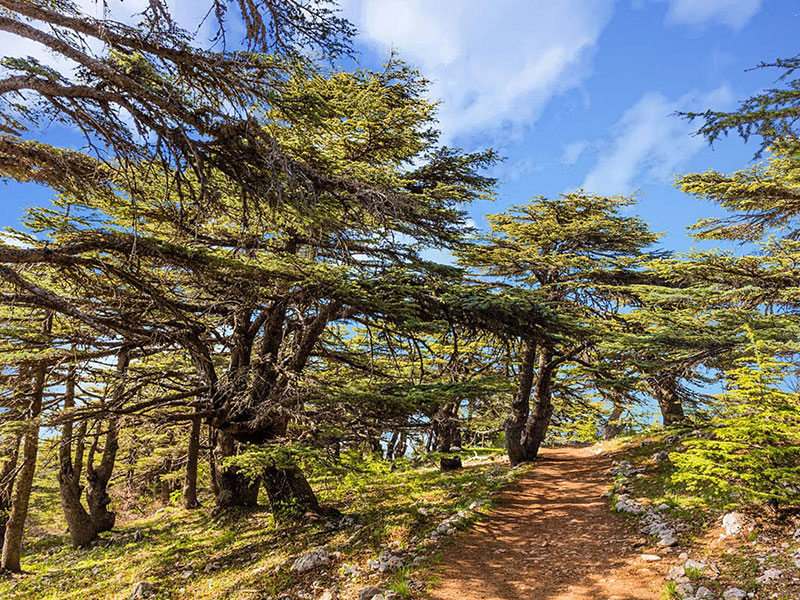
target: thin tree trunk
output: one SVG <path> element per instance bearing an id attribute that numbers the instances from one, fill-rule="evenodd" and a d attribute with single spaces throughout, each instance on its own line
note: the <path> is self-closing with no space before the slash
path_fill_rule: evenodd
<path id="1" fill-rule="evenodd" d="M 5 440 L 2 456 L 3 461 L 0 465 L 0 552 L 1 554 L 6 530 L 6 526 L 12 504 L 12 493 L 19 455 L 20 438 L 16 435 L 10 440 Z"/>
<path id="2" fill-rule="evenodd" d="M 623 407 L 619 404 L 614 404 L 612 412 L 608 419 L 604 424 L 602 430 L 602 438 L 608 440 L 614 438 L 621 432 L 624 427 L 624 424 L 620 423 L 619 420 L 624 411 Z"/>
<path id="3" fill-rule="evenodd" d="M 460 399 L 455 401 L 447 403 L 441 407 L 434 418 L 434 427 L 436 434 L 436 451 L 441 452 L 449 452 L 452 446 L 461 446 L 458 412 L 461 403 Z"/>
<path id="4" fill-rule="evenodd" d="M 21 550 L 25 521 L 27 517 L 37 458 L 39 439 L 39 419 L 42 409 L 42 404 L 47 368 L 43 365 L 37 368 L 34 378 L 32 391 L 25 416 L 29 422 L 24 433 L 21 460 L 21 467 L 14 484 L 11 510 L 6 525 L 0 566 L 4 571 L 21 572 Z M 44 332 L 50 333 L 52 325 L 52 314 L 45 317 Z"/>
<path id="5" fill-rule="evenodd" d="M 198 464 L 200 440 L 201 426 L 201 421 L 200 417 L 195 417 L 191 422 L 191 426 L 187 454 L 187 461 L 183 489 L 183 506 L 187 509 L 194 509 L 200 506 L 197 497 L 197 484 Z"/>
<path id="6" fill-rule="evenodd" d="M 507 454 L 512 465 L 516 465 L 526 460 L 525 450 L 523 446 L 523 433 L 527 422 L 530 409 L 530 397 L 534 380 L 537 348 L 534 342 L 527 340 L 525 344 L 523 357 L 520 367 L 518 387 L 512 402 L 511 413 L 505 423 L 505 438 Z"/>

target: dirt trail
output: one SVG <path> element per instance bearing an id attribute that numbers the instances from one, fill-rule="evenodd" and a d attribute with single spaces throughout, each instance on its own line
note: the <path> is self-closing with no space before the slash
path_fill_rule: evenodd
<path id="1" fill-rule="evenodd" d="M 444 552 L 444 562 L 436 569 L 442 583 L 430 591 L 429 598 L 438 600 L 658 600 L 664 583 L 663 564 L 642 562 L 641 553 L 654 551 L 632 548 L 637 537 L 621 516 L 610 511 L 602 495 L 609 485 L 607 471 L 611 466 L 610 458 L 596 455 L 584 448 L 545 449 L 534 469 L 505 493 L 487 520 L 454 540 L 454 544 Z"/>

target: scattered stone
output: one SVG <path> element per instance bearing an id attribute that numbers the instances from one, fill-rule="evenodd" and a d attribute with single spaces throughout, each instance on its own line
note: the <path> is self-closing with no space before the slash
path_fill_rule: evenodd
<path id="1" fill-rule="evenodd" d="M 729 588 L 723 592 L 723 600 L 741 600 L 747 597 L 747 593 L 745 591 L 738 588 Z"/>
<path id="2" fill-rule="evenodd" d="M 338 594 L 334 591 L 330 590 L 326 590 L 320 595 L 318 600 L 338 600 Z"/>
<path id="3" fill-rule="evenodd" d="M 657 545 L 661 547 L 671 547 L 677 545 L 677 541 L 673 536 L 666 535 L 658 541 Z"/>
<path id="4" fill-rule="evenodd" d="M 702 586 L 697 589 L 695 594 L 695 598 L 700 599 L 706 599 L 712 597 L 712 591 L 708 588 Z"/>
<path id="5" fill-rule="evenodd" d="M 659 561 L 661 560 L 661 556 L 650 554 L 641 554 L 641 559 L 646 562 L 654 562 Z"/>
<path id="6" fill-rule="evenodd" d="M 742 514 L 737 512 L 726 513 L 723 517 L 722 525 L 726 535 L 733 536 L 740 534 L 743 530 L 744 526 L 744 518 Z"/>
<path id="7" fill-rule="evenodd" d="M 366 586 L 359 591 L 358 596 L 359 600 L 373 600 L 377 596 L 381 594 L 380 588 L 373 586 Z"/>
<path id="8" fill-rule="evenodd" d="M 346 515 L 344 516 L 343 516 L 339 522 L 339 526 L 340 528 L 349 527 L 353 525 L 354 525 L 355 521 L 353 517 Z"/>
<path id="9" fill-rule="evenodd" d="M 670 568 L 667 578 L 670 581 L 680 584 L 689 583 L 689 579 L 686 575 L 684 566 L 678 565 Z"/>
<path id="10" fill-rule="evenodd" d="M 315 549 L 301 556 L 295 560 L 290 569 L 291 571 L 300 573 L 328 564 L 331 560 L 330 555 L 323 549 Z"/>
<path id="11" fill-rule="evenodd" d="M 402 566 L 403 562 L 401 557 L 388 551 L 384 551 L 375 559 L 369 561 L 369 568 L 380 573 L 390 572 L 396 570 Z"/>
<path id="12" fill-rule="evenodd" d="M 155 589 L 152 583 L 144 581 L 136 583 L 129 597 L 129 600 L 142 600 L 150 598 L 155 595 Z"/>
<path id="13" fill-rule="evenodd" d="M 694 590 L 693 586 L 687 583 L 677 584 L 676 589 L 677 593 L 679 594 L 681 598 L 691 598 L 694 594 Z"/>
<path id="14" fill-rule="evenodd" d="M 663 462 L 669 459 L 669 452 L 665 450 L 659 452 L 654 455 L 654 460 L 658 463 Z"/>
<path id="15" fill-rule="evenodd" d="M 782 571 L 774 568 L 770 568 L 765 571 L 762 575 L 756 578 L 756 582 L 760 584 L 767 584 L 779 580 L 782 576 Z"/>

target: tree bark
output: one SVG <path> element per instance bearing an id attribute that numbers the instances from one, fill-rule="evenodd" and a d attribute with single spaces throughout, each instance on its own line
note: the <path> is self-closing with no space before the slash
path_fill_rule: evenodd
<path id="1" fill-rule="evenodd" d="M 108 510 L 111 499 L 108 493 L 108 484 L 112 475 L 119 443 L 119 422 L 117 417 L 111 417 L 107 422 L 108 430 L 105 436 L 105 442 L 101 459 L 99 465 L 94 466 L 94 455 L 100 437 L 99 432 L 91 447 L 86 466 L 87 487 L 86 496 L 89 513 L 97 533 L 110 530 L 115 526 L 116 514 Z M 118 404 L 124 396 L 125 382 L 129 361 L 129 349 L 123 345 L 118 354 L 115 375 L 114 389 L 112 395 L 113 403 Z"/>
<path id="2" fill-rule="evenodd" d="M 194 509 L 200 506 L 197 497 L 197 484 L 198 464 L 200 441 L 201 425 L 201 421 L 200 417 L 196 417 L 191 421 L 191 425 L 187 453 L 187 461 L 183 489 L 183 506 L 187 509 Z"/>
<path id="3" fill-rule="evenodd" d="M 449 452 L 452 446 L 461 446 L 460 426 L 458 416 L 458 409 L 462 401 L 458 400 L 453 402 L 449 402 L 443 405 L 434 417 L 434 428 L 436 435 L 436 443 L 435 448 L 437 452 Z"/>
<path id="4" fill-rule="evenodd" d="M 602 435 L 603 439 L 608 440 L 614 438 L 621 432 L 624 427 L 624 424 L 620 423 L 619 419 L 622 415 L 624 411 L 623 407 L 618 404 L 614 404 L 612 412 L 608 419 L 604 424 L 602 430 Z"/>
<path id="5" fill-rule="evenodd" d="M 543 346 L 539 354 L 538 366 L 536 380 L 532 395 L 533 401 L 533 410 L 525 424 L 522 441 L 523 455 L 525 461 L 531 461 L 535 459 L 544 440 L 549 426 L 553 411 L 551 396 L 552 378 L 555 368 L 552 351 L 548 348 Z"/>
<path id="6" fill-rule="evenodd" d="M 12 505 L 12 493 L 19 455 L 20 438 L 16 436 L 9 440 L 4 440 L 2 456 L 3 461 L 0 465 L 0 554 L 2 551 L 3 545 L 9 513 Z"/>
<path id="7" fill-rule="evenodd" d="M 39 441 L 39 419 L 42 409 L 42 403 L 46 377 L 46 368 L 43 364 L 36 369 L 33 386 L 25 416 L 29 422 L 24 433 L 21 460 L 21 467 L 14 484 L 11 510 L 6 525 L 0 566 L 4 571 L 21 572 L 21 550 L 25 521 L 27 517 L 37 458 Z M 45 320 L 44 332 L 49 334 L 52 324 L 52 316 L 48 315 Z"/>
<path id="8" fill-rule="evenodd" d="M 512 465 L 516 465 L 526 460 L 522 437 L 529 414 L 530 408 L 530 397 L 534 380 L 536 356 L 537 350 L 536 344 L 529 340 L 525 344 L 523 357 L 520 367 L 518 387 L 512 402 L 511 413 L 505 424 L 505 438 L 507 454 Z"/>
<path id="9" fill-rule="evenodd" d="M 261 483 L 257 480 L 252 481 L 235 467 L 225 466 L 215 460 L 216 476 L 216 493 L 215 498 L 216 512 L 238 507 L 251 507 L 257 505 L 258 490 Z M 217 435 L 217 446 L 215 450 L 218 459 L 223 459 L 235 455 L 235 440 L 230 436 L 220 431 Z"/>
<path id="10" fill-rule="evenodd" d="M 63 427 L 59 448 L 59 471 L 57 476 L 59 484 L 62 509 L 67 523 L 71 541 L 74 547 L 84 546 L 97 538 L 97 531 L 88 512 L 84 508 L 81 502 L 83 488 L 80 484 L 80 476 L 82 460 L 82 447 L 84 442 L 82 434 L 85 430 L 85 426 L 78 432 L 76 448 L 76 459 L 73 463 L 72 453 L 74 429 L 73 423 L 70 418 Z M 75 376 L 74 367 L 70 365 L 65 386 L 64 407 L 65 413 L 75 407 Z"/>
<path id="11" fill-rule="evenodd" d="M 296 467 L 281 468 L 271 466 L 264 469 L 262 477 L 275 519 L 280 522 L 290 522 L 298 519 L 308 512 L 329 516 L 342 516 L 335 508 L 321 506 L 313 490 L 300 469 Z"/>
<path id="12" fill-rule="evenodd" d="M 682 404 L 677 395 L 677 381 L 675 377 L 671 375 L 661 375 L 649 378 L 648 383 L 659 406 L 664 426 L 678 424 L 684 421 L 685 417 Z"/>

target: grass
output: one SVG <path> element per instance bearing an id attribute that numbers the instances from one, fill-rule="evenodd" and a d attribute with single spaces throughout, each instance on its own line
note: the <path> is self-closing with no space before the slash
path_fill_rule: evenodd
<path id="1" fill-rule="evenodd" d="M 147 517 L 129 521 L 88 549 L 72 549 L 66 536 L 41 528 L 49 520 L 41 515 L 36 516 L 37 533 L 46 535 L 27 547 L 23 560 L 24 575 L 0 579 L 0 598 L 7 600 L 121 600 L 127 598 L 136 582 L 146 580 L 156 585 L 159 600 L 249 598 L 256 600 L 313 590 L 335 585 L 351 587 L 385 582 L 404 598 L 413 596 L 409 582 L 416 574 L 407 567 L 376 582 L 377 576 L 366 572 L 366 561 L 390 544 L 422 556 L 421 570 L 436 562 L 435 549 L 422 549 L 420 539 L 449 515 L 510 484 L 518 470 L 510 471 L 506 462 L 486 462 L 445 474 L 432 467 L 401 468 L 394 471 L 377 463 L 358 475 L 314 480 L 321 499 L 355 518 L 354 526 L 337 528 L 324 519 L 310 519 L 290 527 L 276 527 L 271 514 L 263 508 L 232 518 L 212 519 L 207 508 L 191 512 L 172 506 Z M 289 570 L 293 557 L 320 546 L 343 555 L 328 568 L 314 570 L 300 577 Z M 341 573 L 345 563 L 361 569 L 354 578 Z M 54 510 L 52 497 L 38 506 Z M 428 517 L 418 510 L 424 504 Z"/>

